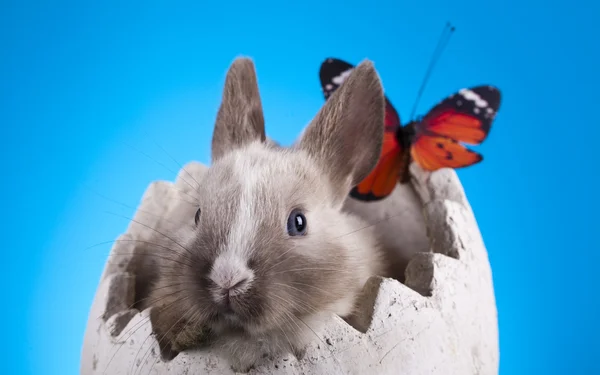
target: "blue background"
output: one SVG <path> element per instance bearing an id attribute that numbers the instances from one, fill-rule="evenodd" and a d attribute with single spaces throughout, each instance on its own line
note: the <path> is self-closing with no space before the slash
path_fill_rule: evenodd
<path id="1" fill-rule="evenodd" d="M 502 374 L 600 374 L 598 334 L 598 246 L 591 233 L 598 229 L 598 117 L 599 57 L 597 48 L 599 3 L 531 0 L 475 1 L 327 1 L 304 1 L 288 7 L 279 2 L 225 2 L 220 6 L 161 2 L 31 2 L 22 0 L 0 2 L 0 135 L 3 257 L 2 347 L 4 374 L 76 374 L 89 308 L 111 244 L 89 246 L 113 240 L 127 228 L 128 220 L 114 214 L 130 217 L 149 182 L 159 179 L 173 180 L 179 167 L 161 148 L 182 164 L 194 159 L 208 164 L 210 139 L 226 68 L 239 53 L 255 58 L 269 135 L 288 145 L 323 104 L 317 73 L 321 61 L 330 55 L 356 63 L 366 57 L 375 61 L 387 93 L 406 120 L 443 25 L 450 19 L 458 28 L 435 71 L 418 108 L 421 114 L 442 98 L 463 87 L 491 82 L 503 91 L 503 103 L 489 139 L 478 149 L 487 157 L 483 163 L 459 172 L 487 245 L 493 270 L 499 315 Z"/>

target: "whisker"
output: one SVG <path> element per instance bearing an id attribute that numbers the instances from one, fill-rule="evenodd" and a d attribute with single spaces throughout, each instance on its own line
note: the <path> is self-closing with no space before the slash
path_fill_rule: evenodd
<path id="1" fill-rule="evenodd" d="M 289 272 L 311 271 L 315 271 L 334 272 L 339 272 L 339 269 L 334 269 L 322 268 L 318 267 L 316 268 L 307 268 L 291 269 L 283 271 L 272 273 L 275 274 L 281 274 Z"/>
<path id="2" fill-rule="evenodd" d="M 333 350 L 329 348 L 329 347 L 317 333 L 303 320 L 299 317 L 296 318 L 301 321 L 317 338 L 322 344 L 325 349 L 328 350 L 333 356 Z"/>
<path id="3" fill-rule="evenodd" d="M 196 182 L 197 185 L 196 190 L 200 185 L 200 183 L 185 169 L 181 163 L 180 163 L 173 157 L 157 142 L 153 139 L 153 142 L 169 157 L 179 166 L 181 170 L 182 170 L 190 177 L 191 177 L 194 182 Z"/>
<path id="4" fill-rule="evenodd" d="M 111 358 L 111 359 L 107 365 L 107 368 L 114 357 L 118 352 L 119 349 L 143 326 L 146 322 L 150 321 L 150 317 L 145 317 L 133 326 L 119 335 L 120 336 L 122 341 L 119 345 L 119 346 Z M 130 334 L 126 338 L 122 338 L 128 334 Z"/>
<path id="5" fill-rule="evenodd" d="M 135 328 L 135 329 L 129 337 L 125 339 L 121 340 L 121 342 L 116 344 L 118 345 L 118 346 L 109 360 L 103 372 L 103 374 L 105 374 L 113 360 L 121 348 L 129 339 L 140 328 L 151 318 L 147 317 L 142 319 L 132 327 L 125 332 L 121 333 L 121 337 Z"/>
<path id="6" fill-rule="evenodd" d="M 166 332 L 162 334 L 162 339 L 161 337 L 159 341 L 157 337 L 157 340 L 160 348 L 160 343 L 165 339 L 167 334 L 170 333 L 173 328 L 193 310 L 188 310 L 174 323 L 172 324 L 170 329 Z M 133 367 L 136 361 L 135 360 L 138 356 L 144 345 L 144 343 L 153 335 L 149 334 L 140 346 L 140 348 L 133 359 L 132 364 L 131 370 L 133 370 Z M 140 367 L 140 372 L 143 365 L 144 358 L 149 354 L 152 344 L 150 347 L 142 357 L 141 362 Z M 176 302 L 181 302 L 189 297 L 184 297 Z M 168 307 L 164 308 L 163 310 L 171 307 L 176 303 L 171 303 Z M 137 370 L 136 370 L 133 371 L 134 375 Z"/>
<path id="7" fill-rule="evenodd" d="M 153 158 L 144 152 L 138 149 L 132 145 L 124 141 L 121 141 L 125 144 L 132 149 L 138 152 L 156 163 L 175 175 L 178 173 L 174 171 L 168 167 L 164 164 Z M 182 179 L 185 183 L 189 185 L 194 191 L 198 188 L 190 184 L 187 180 L 183 179 Z"/>
<path id="8" fill-rule="evenodd" d="M 274 282 L 273 285 L 279 285 L 277 286 L 287 287 L 302 293 L 310 297 L 312 296 L 311 294 L 307 292 L 288 284 Z M 319 311 L 314 308 L 314 307 L 307 304 L 306 303 L 306 307 L 308 307 L 311 311 L 312 312 L 316 313 Z M 295 300 L 298 301 L 300 300 Z"/>
<path id="9" fill-rule="evenodd" d="M 322 292 L 327 295 L 335 296 L 334 294 L 322 288 L 318 287 L 317 286 L 299 282 L 295 281 L 290 282 L 297 285 L 300 285 L 313 288 L 314 289 L 316 289 Z"/>
<path id="10" fill-rule="evenodd" d="M 91 187 L 86 184 L 84 187 L 88 190 L 101 198 L 123 207 L 133 209 L 137 212 L 141 212 L 161 217 L 162 215 L 157 214 L 149 211 L 143 210 L 141 208 L 130 205 L 120 202 L 105 195 L 97 191 Z M 198 198 L 193 196 L 182 190 L 181 190 L 174 185 L 172 185 L 172 188 L 180 193 L 188 196 L 194 200 L 194 202 L 190 202 L 186 200 L 181 197 L 176 197 L 176 198 L 189 204 L 193 206 L 197 205 Z"/>
<path id="11" fill-rule="evenodd" d="M 199 311 L 196 312 L 196 313 L 192 315 L 189 320 L 186 324 L 184 328 L 184 330 L 194 321 L 201 315 Z M 159 353 L 156 357 L 152 365 L 148 371 L 149 375 L 152 371 L 152 370 L 156 364 L 160 359 L 160 344 L 159 347 Z"/>
<path id="12" fill-rule="evenodd" d="M 399 213 L 399 214 L 386 217 L 382 219 L 368 225 L 349 232 L 340 236 L 334 238 L 340 238 L 348 235 L 353 234 L 377 225 L 398 216 L 402 215 L 402 213 Z"/>
<path id="13" fill-rule="evenodd" d="M 294 346 L 291 342 L 291 341 L 285 332 L 285 331 L 279 324 L 278 326 L 279 330 L 280 330 L 286 339 L 289 345 L 289 348 L 293 350 Z M 273 294 L 274 297 L 278 298 L 284 302 L 285 303 L 289 303 L 288 301 L 281 297 L 276 294 Z M 287 317 L 288 321 L 290 318 L 288 315 Z"/>
<path id="14" fill-rule="evenodd" d="M 182 256 L 186 260 L 190 261 L 190 263 L 185 263 L 179 260 L 179 258 L 169 257 L 164 254 L 143 252 L 143 257 L 149 258 L 153 258 L 160 259 L 176 263 L 183 266 L 194 267 L 193 260 L 190 258 L 186 258 L 185 255 L 165 246 L 160 246 L 156 244 L 152 244 L 152 246 L 160 247 L 167 250 L 171 250 L 171 254 L 176 254 Z M 115 258 L 119 256 L 129 256 L 142 255 L 140 252 L 132 251 L 133 252 L 116 251 L 109 254 L 109 259 Z"/>
<path id="15" fill-rule="evenodd" d="M 105 211 L 105 213 L 106 213 L 121 217 L 125 219 L 130 220 L 151 230 L 169 239 L 186 251 L 192 256 L 194 255 L 185 247 L 172 238 L 152 227 L 136 220 L 123 215 L 121 215 L 109 212 L 110 211 Z"/>
<path id="16" fill-rule="evenodd" d="M 297 244 L 294 244 L 293 246 L 284 252 L 274 259 L 275 260 L 276 260 L 284 256 L 297 247 Z M 280 264 L 286 261 L 287 259 L 285 258 L 281 260 L 281 261 L 274 264 L 265 272 L 268 272 L 270 271 Z"/>

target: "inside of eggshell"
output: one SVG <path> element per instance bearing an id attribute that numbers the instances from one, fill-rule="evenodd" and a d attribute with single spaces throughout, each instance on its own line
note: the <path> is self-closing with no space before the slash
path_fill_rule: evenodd
<path id="1" fill-rule="evenodd" d="M 415 254 L 431 251 L 423 212 L 423 205 L 411 182 L 404 184 L 397 184 L 391 195 L 379 201 L 363 202 L 350 197 L 346 201 L 344 209 L 349 212 L 359 217 L 369 226 L 375 227 L 378 238 L 389 263 L 388 276 L 393 277 L 404 284 L 405 278 L 405 271 L 408 264 Z"/>

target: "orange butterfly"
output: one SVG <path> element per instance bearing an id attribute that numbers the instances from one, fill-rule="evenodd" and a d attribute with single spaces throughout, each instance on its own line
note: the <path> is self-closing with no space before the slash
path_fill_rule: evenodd
<path id="1" fill-rule="evenodd" d="M 483 160 L 483 156 L 467 148 L 462 143 L 477 145 L 482 143 L 488 135 L 493 121 L 499 108 L 501 99 L 500 91 L 494 86 L 478 86 L 461 90 L 445 99 L 435 106 L 422 118 L 402 126 L 399 115 L 386 96 L 384 141 L 380 158 L 374 170 L 350 192 L 351 197 L 364 201 L 380 200 L 388 196 L 394 189 L 397 182 L 404 183 L 409 181 L 409 166 L 411 161 L 416 162 L 423 170 L 433 171 L 443 168 L 461 168 L 475 164 Z M 325 100 L 340 86 L 354 67 L 350 64 L 339 59 L 329 58 L 322 63 L 319 73 Z"/>

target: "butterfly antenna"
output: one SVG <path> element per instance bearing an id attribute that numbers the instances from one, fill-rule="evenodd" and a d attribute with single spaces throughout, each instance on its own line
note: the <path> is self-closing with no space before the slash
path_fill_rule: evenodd
<path id="1" fill-rule="evenodd" d="M 439 59 L 450 38 L 455 29 L 448 21 L 445 26 L 439 39 L 431 59 L 430 63 L 426 72 L 420 88 L 417 94 L 417 97 L 413 106 L 410 117 L 413 122 L 416 109 L 425 87 L 427 83 L 435 65 Z"/>

